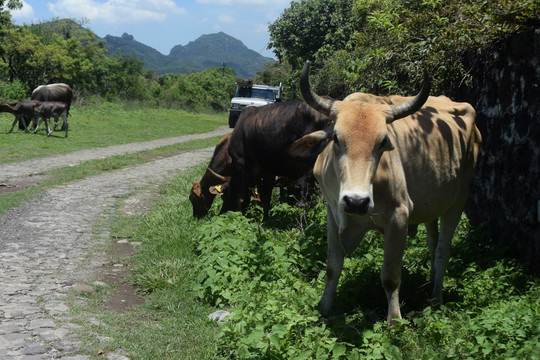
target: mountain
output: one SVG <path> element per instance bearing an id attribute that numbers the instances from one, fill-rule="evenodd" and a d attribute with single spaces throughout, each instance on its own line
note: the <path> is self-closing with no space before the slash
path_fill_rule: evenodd
<path id="1" fill-rule="evenodd" d="M 141 61 L 145 64 L 144 69 L 154 69 L 159 72 L 158 69 L 167 63 L 167 57 L 151 47 L 134 40 L 134 36 L 124 33 L 121 37 L 117 37 L 109 35 L 105 36 L 105 44 L 110 56 L 131 56 Z"/>
<path id="2" fill-rule="evenodd" d="M 174 73 L 185 73 L 202 71 L 212 66 L 222 66 L 223 62 L 227 66 L 234 69 L 237 77 L 254 77 L 258 70 L 262 69 L 265 63 L 275 61 L 271 58 L 263 56 L 245 46 L 241 41 L 222 32 L 204 35 L 195 40 L 184 46 L 178 44 L 172 48 L 169 55 L 164 55 L 152 48 L 135 40 L 133 36 L 125 33 L 120 37 L 108 35 L 104 38 L 110 56 L 132 56 L 143 62 L 145 69 L 155 69 L 159 74 Z"/>

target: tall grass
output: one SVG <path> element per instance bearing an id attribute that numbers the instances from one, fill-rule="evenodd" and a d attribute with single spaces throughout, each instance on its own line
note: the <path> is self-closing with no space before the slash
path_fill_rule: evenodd
<path id="1" fill-rule="evenodd" d="M 72 107 L 69 119 L 69 135 L 66 139 L 63 132 L 55 132 L 49 138 L 45 136 L 43 125 L 37 134 L 16 130 L 12 133 L 8 134 L 13 118 L 12 114 L 0 113 L 0 163 L 21 161 L 36 157 L 40 157 L 86 149 L 150 140 L 166 137 L 207 132 L 227 124 L 226 114 L 198 113 L 191 113 L 180 110 L 144 108 L 134 108 L 114 103 L 104 103 L 93 107 Z"/>

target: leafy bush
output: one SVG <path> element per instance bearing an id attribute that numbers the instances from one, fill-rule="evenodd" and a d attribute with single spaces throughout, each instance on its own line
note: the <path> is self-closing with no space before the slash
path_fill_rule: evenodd
<path id="1" fill-rule="evenodd" d="M 21 100 L 26 98 L 26 94 L 28 93 L 28 87 L 24 84 L 18 80 L 11 82 L 0 82 L 0 100 L 8 102 Z"/>
<path id="2" fill-rule="evenodd" d="M 249 218 L 236 213 L 228 213 L 204 223 L 197 230 L 198 275 L 199 285 L 195 288 L 202 300 L 219 308 L 226 308 L 233 314 L 221 327 L 218 344 L 222 357 L 230 359 L 449 359 L 473 358 L 477 359 L 538 358 L 540 354 L 540 288 L 537 282 L 525 275 L 515 261 L 501 258 L 496 246 L 485 239 L 479 247 L 482 230 L 471 228 L 465 216 L 455 236 L 454 256 L 449 267 L 445 290 L 448 303 L 437 311 L 426 305 L 429 290 L 423 287 L 429 277 L 429 253 L 425 244 L 425 229 L 421 228 L 417 236 L 409 239 L 404 261 L 404 276 L 402 290 L 402 308 L 407 316 L 390 327 L 383 321 L 386 301 L 378 275 L 382 261 L 382 237 L 376 233 L 368 233 L 358 250 L 346 260 L 338 291 L 338 305 L 345 313 L 326 319 L 321 318 L 316 308 L 324 286 L 326 235 L 325 207 L 320 203 L 312 209 L 302 210 L 282 204 L 273 207 L 269 222 L 262 226 L 256 219 L 260 217 L 256 209 Z"/>

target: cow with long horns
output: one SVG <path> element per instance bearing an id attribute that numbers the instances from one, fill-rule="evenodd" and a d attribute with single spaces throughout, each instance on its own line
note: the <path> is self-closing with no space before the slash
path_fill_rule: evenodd
<path id="1" fill-rule="evenodd" d="M 401 282 L 402 260 L 408 228 L 422 223 L 426 225 L 428 246 L 431 254 L 431 275 L 433 303 L 442 303 L 443 277 L 450 257 L 451 239 L 461 216 L 467 198 L 482 137 L 475 125 L 475 112 L 470 104 L 457 103 L 444 96 L 429 97 L 430 82 L 426 72 L 421 90 L 415 97 L 409 98 L 399 96 L 381 97 L 362 93 L 353 94 L 341 101 L 320 97 L 312 91 L 309 82 L 309 62 L 305 63 L 301 76 L 301 90 L 306 102 L 315 109 L 330 118 L 335 124 L 331 140 L 315 162 L 314 173 L 327 203 L 328 243 L 326 285 L 319 306 L 322 315 L 329 315 L 334 305 L 337 287 L 345 256 L 352 253 L 368 230 L 377 229 L 384 233 L 384 257 L 381 273 L 381 278 L 388 302 L 387 322 L 400 317 L 399 292 Z"/>

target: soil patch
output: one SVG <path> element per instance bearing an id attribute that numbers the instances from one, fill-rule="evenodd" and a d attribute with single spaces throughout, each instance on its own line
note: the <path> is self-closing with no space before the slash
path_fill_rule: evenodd
<path id="1" fill-rule="evenodd" d="M 113 285 L 115 289 L 105 300 L 104 309 L 116 311 L 122 313 L 128 311 L 131 307 L 143 304 L 145 299 L 137 293 L 137 288 L 127 282 L 127 277 L 130 271 L 126 261 L 135 251 L 137 243 L 130 243 L 126 240 L 120 240 L 115 242 L 114 247 L 114 251 L 111 256 L 113 260 L 109 265 L 105 265 L 100 269 L 102 274 L 98 280 L 108 284 Z"/>
<path id="2" fill-rule="evenodd" d="M 103 266 L 100 281 L 114 286 L 115 291 L 106 298 L 104 306 L 106 310 L 113 310 L 121 313 L 127 311 L 134 306 L 140 305 L 144 303 L 144 298 L 138 294 L 136 287 L 132 285 L 127 281 L 130 271 L 128 264 L 128 260 L 135 252 L 140 243 L 130 241 L 126 239 L 120 239 L 114 242 L 114 249 L 111 255 L 111 260 L 110 265 Z M 122 201 L 121 210 L 125 215 L 130 216 L 143 215 L 148 213 L 152 210 L 155 200 L 159 195 L 159 191 L 165 186 L 162 184 L 155 184 L 144 190 L 136 192 Z"/>
<path id="3" fill-rule="evenodd" d="M 38 175 L 34 175 L 18 178 L 13 178 L 8 181 L 0 183 L 0 195 L 19 191 L 34 187 L 39 185 L 49 178 L 49 176 L 41 174 L 36 174 Z"/>

